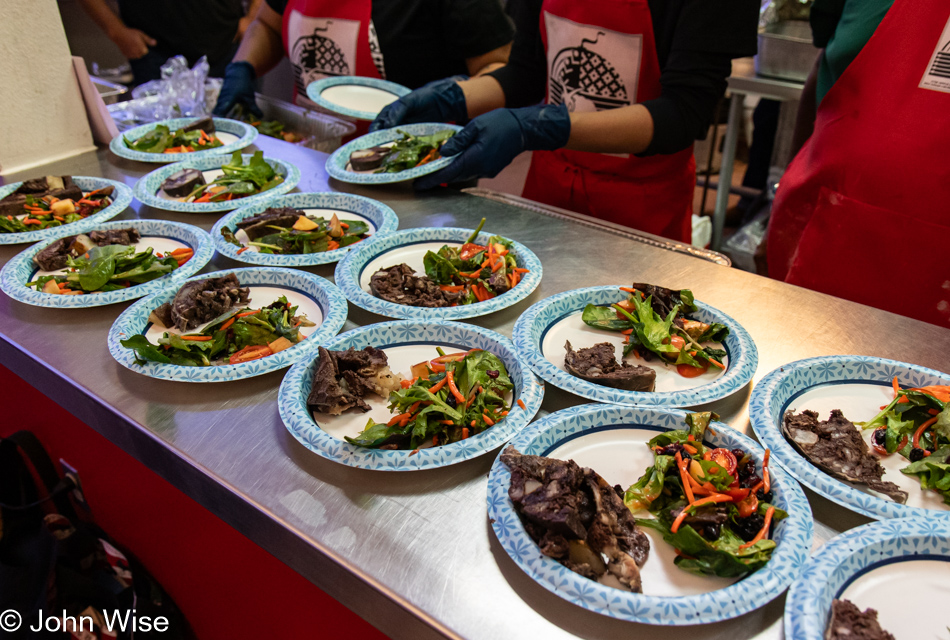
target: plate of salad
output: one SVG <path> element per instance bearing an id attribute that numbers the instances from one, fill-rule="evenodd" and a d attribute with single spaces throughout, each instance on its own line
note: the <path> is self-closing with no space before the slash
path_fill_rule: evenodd
<path id="1" fill-rule="evenodd" d="M 287 428 L 302 445 L 322 457 L 348 466 L 387 471 L 406 471 L 447 466 L 481 455 L 499 446 L 526 426 L 540 408 L 544 386 L 519 359 L 510 341 L 498 333 L 472 325 L 446 322 L 391 321 L 357 328 L 340 335 L 320 347 L 317 357 L 299 361 L 284 378 L 278 397 L 279 412 Z"/>
<path id="2" fill-rule="evenodd" d="M 45 176 L 0 186 L 0 245 L 38 242 L 66 234 L 64 226 L 69 225 L 69 232 L 79 233 L 89 230 L 124 211 L 132 201 L 132 190 L 124 184 L 103 178 L 76 176 Z"/>
<path id="3" fill-rule="evenodd" d="M 813 533 L 812 513 L 802 490 L 786 473 L 768 463 L 769 456 L 753 440 L 720 423 L 714 413 L 692 413 L 657 407 L 588 404 L 553 412 L 514 437 L 497 458 L 489 475 L 488 516 L 500 544 L 519 567 L 549 591 L 581 607 L 619 619 L 657 625 L 693 625 L 730 619 L 759 608 L 777 597 L 797 577 L 810 552 Z"/>
<path id="4" fill-rule="evenodd" d="M 206 116 L 198 118 L 191 117 L 171 119 L 139 126 L 118 135 L 110 143 L 110 150 L 120 157 L 144 162 L 161 163 L 177 162 L 188 158 L 229 153 L 245 148 L 254 142 L 258 134 L 257 128 L 236 120 Z"/>
<path id="5" fill-rule="evenodd" d="M 331 263 L 339 260 L 357 243 L 394 231 L 398 225 L 398 219 L 391 208 L 377 201 L 354 195 L 338 193 L 294 193 L 275 198 L 266 202 L 242 208 L 220 219 L 210 231 L 219 252 L 235 260 L 255 264 L 290 266 L 301 266 Z"/>
<path id="6" fill-rule="evenodd" d="M 803 484 L 842 506 L 875 519 L 911 517 L 950 517 L 950 375 L 924 367 L 875 357 L 839 355 L 806 359 L 788 364 L 766 375 L 753 391 L 750 403 L 750 421 L 758 439 L 773 450 L 775 459 Z"/>
<path id="7" fill-rule="evenodd" d="M 0 288 L 12 298 L 24 303 L 47 307 L 72 308 L 99 306 L 121 302 L 153 294 L 196 273 L 210 260 L 214 252 L 214 246 L 208 233 L 193 225 L 155 220 L 128 220 L 103 223 L 86 233 L 63 236 L 52 241 L 35 245 L 18 254 L 0 270 Z"/>
<path id="8" fill-rule="evenodd" d="M 236 151 L 229 155 L 214 155 L 195 158 L 164 166 L 142 177 L 135 185 L 135 197 L 147 205 L 165 210 L 195 213 L 229 211 L 236 208 L 266 201 L 293 189 L 300 180 L 300 171 L 293 165 L 282 160 L 263 157 L 263 152 L 257 151 L 251 155 Z"/>
<path id="9" fill-rule="evenodd" d="M 482 231 L 483 219 L 477 230 L 443 227 L 397 231 L 351 251 L 336 267 L 335 280 L 350 301 L 366 310 L 389 317 L 409 319 L 442 319 L 451 320 L 480 316 L 506 308 L 524 299 L 536 289 L 542 278 L 542 263 L 531 250 L 516 241 Z"/>
<path id="10" fill-rule="evenodd" d="M 519 318 L 514 328 L 513 339 L 523 356 L 543 379 L 580 396 L 602 402 L 677 407 L 694 406 L 723 398 L 741 389 L 750 382 L 757 368 L 758 354 L 752 338 L 738 322 L 722 312 L 696 300 L 689 289 L 675 290 L 644 283 L 635 283 L 630 286 L 599 286 L 563 292 L 536 303 Z"/>
<path id="11" fill-rule="evenodd" d="M 351 141 L 338 149 L 327 159 L 326 168 L 330 176 L 344 182 L 358 184 L 389 184 L 413 179 L 442 169 L 455 159 L 440 156 L 439 150 L 444 142 L 463 127 L 441 123 L 419 123 L 402 125 L 396 128 L 373 132 Z"/>
<path id="12" fill-rule="evenodd" d="M 390 81 L 380 79 L 354 76 L 338 76 L 320 79 L 307 85 L 307 97 L 321 107 L 333 113 L 361 120 L 373 121 L 384 107 L 411 92 L 409 88 Z"/>
<path id="13" fill-rule="evenodd" d="M 950 638 L 946 605 L 950 600 L 950 525 L 947 521 L 924 518 L 902 518 L 870 523 L 850 530 L 825 543 L 808 561 L 800 577 L 790 588 L 785 607 L 784 626 L 785 637 L 791 640 L 840 640 L 859 638 L 890 640 L 897 638 Z"/>
<path id="14" fill-rule="evenodd" d="M 168 287 L 161 292 L 132 304 L 113 324 L 108 337 L 109 351 L 119 363 L 133 371 L 154 378 L 191 382 L 220 382 L 248 378 L 284 368 L 315 353 L 320 344 L 336 334 L 345 322 L 347 311 L 346 300 L 334 285 L 315 275 L 291 269 L 255 267 L 220 271 L 201 275 Z"/>

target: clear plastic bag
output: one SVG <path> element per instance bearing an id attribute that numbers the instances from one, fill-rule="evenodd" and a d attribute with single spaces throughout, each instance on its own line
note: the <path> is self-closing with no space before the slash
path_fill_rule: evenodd
<path id="1" fill-rule="evenodd" d="M 209 64 L 204 56 L 190 69 L 184 56 L 175 56 L 166 61 L 161 68 L 161 79 L 147 82 L 133 89 L 132 94 L 134 101 L 131 114 L 134 119 L 149 122 L 184 116 L 202 116 L 208 114 L 208 107 L 205 96 L 205 85 L 209 69 Z"/>
<path id="2" fill-rule="evenodd" d="M 765 29 L 770 26 L 781 22 L 785 22 L 793 20 L 802 20 L 806 21 L 809 19 L 810 11 L 813 0 L 764 0 L 761 6 L 759 27 Z"/>

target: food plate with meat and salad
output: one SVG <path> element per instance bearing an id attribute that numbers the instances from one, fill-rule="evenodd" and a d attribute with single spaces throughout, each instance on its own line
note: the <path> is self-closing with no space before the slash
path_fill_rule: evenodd
<path id="1" fill-rule="evenodd" d="M 159 163 L 170 163 L 188 159 L 234 152 L 252 144 L 258 136 L 258 129 L 238 120 L 205 116 L 200 118 L 190 117 L 178 118 L 141 125 L 116 136 L 110 143 L 110 150 L 120 157 L 144 162 Z"/>
<path id="2" fill-rule="evenodd" d="M 769 454 L 751 439 L 720 423 L 714 413 L 692 413 L 657 407 L 588 404 L 551 413 L 516 435 L 499 455 L 489 473 L 488 518 L 501 545 L 518 566 L 547 590 L 583 608 L 624 620 L 661 625 L 690 625 L 731 619 L 758 608 L 776 598 L 796 578 L 809 554 L 813 533 L 812 513 L 802 490 L 786 473 L 769 464 Z"/>
<path id="3" fill-rule="evenodd" d="M 217 382 L 243 379 L 278 370 L 316 353 L 318 346 L 337 333 L 345 321 L 347 310 L 346 300 L 333 284 L 315 275 L 291 269 L 255 267 L 219 271 L 194 277 L 132 305 L 115 321 L 109 333 L 108 342 L 110 352 L 119 363 L 135 372 L 155 378 L 191 382 Z"/>
<path id="4" fill-rule="evenodd" d="M 132 201 L 132 190 L 124 184 L 103 178 L 75 176 L 44 176 L 0 186 L 0 245 L 38 242 L 70 233 L 82 233 L 117 215 L 126 209 Z M 68 225 L 68 230 L 61 228 Z"/>
<path id="5" fill-rule="evenodd" d="M 391 471 L 407 471 L 451 465 L 483 454 L 498 447 L 527 425 L 539 409 L 543 396 L 543 385 L 517 355 L 509 340 L 497 332 L 464 323 L 394 321 L 365 326 L 343 333 L 320 347 L 317 357 L 302 360 L 289 371 L 280 387 L 278 406 L 286 427 L 303 446 L 323 457 L 352 467 Z"/>
<path id="6" fill-rule="evenodd" d="M 439 150 L 445 141 L 461 130 L 460 126 L 441 123 L 404 124 L 396 128 L 373 132 L 351 141 L 338 149 L 327 159 L 326 168 L 330 176 L 344 182 L 358 184 L 389 184 L 413 179 L 440 170 L 452 162 L 454 158 L 440 156 Z"/>
<path id="7" fill-rule="evenodd" d="M 366 310 L 388 317 L 423 320 L 438 319 L 450 320 L 480 316 L 511 306 L 530 295 L 542 279 L 542 263 L 531 250 L 518 242 L 482 231 L 483 218 L 477 230 L 443 227 L 397 231 L 353 249 L 336 267 L 335 280 L 350 301 Z"/>
<path id="8" fill-rule="evenodd" d="M 801 482 L 826 498 L 859 513 L 877 519 L 918 516 L 950 518 L 950 375 L 916 365 L 874 357 L 838 355 L 806 359 L 788 364 L 766 375 L 753 391 L 750 404 L 751 425 L 760 440 L 772 449 L 776 460 Z"/>
<path id="9" fill-rule="evenodd" d="M 950 639 L 950 621 L 945 608 L 950 599 L 950 522 L 928 518 L 898 518 L 864 525 L 850 530 L 825 543 L 807 562 L 801 575 L 791 587 L 786 600 L 784 623 L 785 638 L 792 640 L 888 640 L 915 638 Z"/>
<path id="10" fill-rule="evenodd" d="M 398 227 L 398 218 L 391 208 L 377 201 L 354 195 L 338 193 L 292 193 L 261 203 L 240 209 L 220 219 L 211 231 L 216 247 L 220 253 L 241 262 L 280 266 L 303 266 L 336 262 L 358 243 L 392 232 Z"/>
<path id="11" fill-rule="evenodd" d="M 196 273 L 209 261 L 214 253 L 214 246 L 207 232 L 193 225 L 157 220 L 125 220 L 102 223 L 87 233 L 66 235 L 45 243 L 39 243 L 18 254 L 0 270 L 0 288 L 12 298 L 25 303 L 46 307 L 73 308 L 99 306 L 121 302 L 153 294 Z"/>
<path id="12" fill-rule="evenodd" d="M 327 111 L 355 119 L 370 121 L 374 120 L 385 106 L 412 92 L 409 88 L 390 81 L 380 79 L 354 76 L 337 76 L 320 79 L 309 84 L 306 91 L 308 98 Z"/>
<path id="13" fill-rule="evenodd" d="M 722 312 L 696 300 L 690 290 L 674 290 L 650 284 L 636 283 L 630 286 L 600 286 L 569 291 L 546 298 L 530 307 L 518 320 L 513 331 L 514 342 L 536 373 L 556 386 L 589 399 L 610 403 L 681 407 L 693 406 L 723 398 L 741 389 L 750 382 L 757 366 L 758 356 L 754 341 L 740 324 Z"/>
<path id="14" fill-rule="evenodd" d="M 262 150 L 248 155 L 236 151 L 229 155 L 213 155 L 185 160 L 159 168 L 141 178 L 135 185 L 135 197 L 146 204 L 160 209 L 190 213 L 220 212 L 264 202 L 285 193 L 295 187 L 300 179 L 300 171 L 293 165 L 282 160 L 264 157 Z"/>

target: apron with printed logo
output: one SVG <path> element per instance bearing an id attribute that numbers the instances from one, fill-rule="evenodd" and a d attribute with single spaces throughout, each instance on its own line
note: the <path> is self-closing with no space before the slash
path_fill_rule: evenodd
<path id="1" fill-rule="evenodd" d="M 381 78 L 385 76 L 382 57 L 371 18 L 372 4 L 371 0 L 289 0 L 283 16 L 283 43 L 295 75 L 295 100 L 299 105 L 316 106 L 306 98 L 306 88 L 311 82 L 332 76 L 355 76 Z"/>
<path id="2" fill-rule="evenodd" d="M 943 326 L 950 325 L 950 35 L 950 4 L 945 0 L 896 0 L 872 37 L 826 95 L 818 110 L 814 132 L 781 179 L 772 211 L 768 239 L 769 275 L 787 282 Z"/>
<path id="3" fill-rule="evenodd" d="M 566 104 L 571 112 L 599 111 L 623 107 L 659 97 L 661 92 L 660 73 L 648 0 L 544 0 L 541 13 L 541 33 L 547 55 L 549 104 Z M 531 199 L 685 242 L 691 241 L 691 216 L 695 179 L 695 164 L 691 147 L 675 154 L 642 157 L 563 150 L 534 152 L 523 195 Z"/>

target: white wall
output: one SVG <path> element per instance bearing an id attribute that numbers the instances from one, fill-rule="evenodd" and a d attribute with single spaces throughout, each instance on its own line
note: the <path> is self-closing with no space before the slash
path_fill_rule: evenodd
<path id="1" fill-rule="evenodd" d="M 94 148 L 78 83 L 75 78 L 71 58 L 59 12 L 55 0 L 1 0 L 0 5 L 0 175 L 10 174 Z"/>

